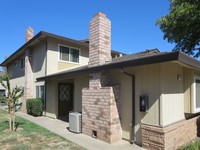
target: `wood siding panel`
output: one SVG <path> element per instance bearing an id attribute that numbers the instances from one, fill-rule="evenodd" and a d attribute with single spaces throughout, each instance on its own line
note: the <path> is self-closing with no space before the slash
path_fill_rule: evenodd
<path id="1" fill-rule="evenodd" d="M 183 80 L 179 80 L 177 79 L 177 75 L 183 75 L 183 69 L 179 64 L 173 63 L 164 63 L 163 65 L 162 63 L 161 76 L 161 80 L 162 100 L 162 116 L 163 120 L 162 125 L 165 126 L 174 123 L 183 119 L 184 119 L 184 99 Z"/>
<path id="2" fill-rule="evenodd" d="M 89 87 L 89 75 L 80 75 L 82 76 L 78 76 L 74 78 L 74 111 L 81 112 L 82 110 L 82 89 L 86 87 Z"/>
<path id="3" fill-rule="evenodd" d="M 122 73 L 121 70 L 114 70 L 110 72 L 110 76 L 112 77 L 112 81 L 111 81 L 113 85 L 115 85 L 119 84 L 120 86 L 120 114 L 122 130 L 122 136 L 123 138 L 128 140 L 130 139 L 130 135 L 132 118 L 132 84 L 131 77 L 128 76 Z"/>
<path id="4" fill-rule="evenodd" d="M 184 68 L 183 73 L 183 78 L 184 94 L 184 112 L 186 113 L 190 113 L 192 112 L 191 105 L 191 101 L 192 103 L 191 98 L 191 88 L 193 81 L 192 76 L 193 78 L 192 71 L 192 70 L 188 68 Z"/>
<path id="5" fill-rule="evenodd" d="M 160 68 L 159 64 L 155 65 L 148 65 L 140 67 L 134 67 L 126 69 L 125 70 L 130 73 L 134 75 L 135 75 L 135 101 L 136 107 L 135 105 L 136 112 L 137 113 L 133 115 L 136 117 L 135 133 L 137 143 L 141 143 L 141 128 L 140 130 L 141 121 L 142 119 L 142 122 L 154 125 L 159 125 L 159 109 L 160 87 L 159 83 L 160 75 Z M 115 84 L 120 84 L 121 93 L 120 98 L 120 105 L 121 121 L 123 133 L 123 138 L 128 140 L 130 139 L 130 135 L 132 118 L 132 88 L 131 77 L 128 76 L 122 73 L 121 70 L 114 70 L 116 71 L 111 71 L 112 83 Z M 147 112 L 140 112 L 139 109 L 139 99 L 140 95 L 147 95 L 149 98 L 149 111 Z"/>

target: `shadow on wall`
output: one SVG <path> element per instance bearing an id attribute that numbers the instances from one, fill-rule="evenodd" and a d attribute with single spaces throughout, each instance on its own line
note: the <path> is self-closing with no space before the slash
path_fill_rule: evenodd
<path id="1" fill-rule="evenodd" d="M 34 47 L 32 56 L 33 54 L 32 60 L 33 58 L 32 62 L 32 66 L 30 67 L 32 67 L 32 71 L 35 73 L 41 71 L 42 71 L 42 66 L 43 68 L 45 64 L 46 50 L 45 43 L 40 43 L 35 47 Z"/>
<path id="2" fill-rule="evenodd" d="M 197 137 L 200 137 L 200 118 L 199 116 L 196 122 L 197 128 Z"/>

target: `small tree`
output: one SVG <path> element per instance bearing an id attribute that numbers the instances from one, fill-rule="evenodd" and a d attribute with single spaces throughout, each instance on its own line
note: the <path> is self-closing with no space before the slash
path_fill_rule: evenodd
<path id="1" fill-rule="evenodd" d="M 1 77 L 0 78 L 0 83 L 7 91 L 7 97 L 6 99 L 8 107 L 8 114 L 10 131 L 15 131 L 15 117 L 16 107 L 17 105 L 21 105 L 21 103 L 19 103 L 19 98 L 21 98 L 23 96 L 24 92 L 22 88 L 17 86 L 15 88 L 11 89 L 10 86 L 10 81 L 11 75 L 7 73 L 6 73 Z"/>
<path id="2" fill-rule="evenodd" d="M 156 24 L 159 25 L 164 34 L 164 39 L 166 39 L 171 43 L 175 42 L 175 46 L 173 50 L 179 51 L 180 50 L 185 53 L 193 56 L 197 58 L 200 57 L 200 0 L 170 0 L 170 5 L 169 14 L 166 15 L 158 19 Z"/>

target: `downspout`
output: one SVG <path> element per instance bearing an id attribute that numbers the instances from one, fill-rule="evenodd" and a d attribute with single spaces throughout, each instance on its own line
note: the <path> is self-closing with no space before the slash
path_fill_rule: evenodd
<path id="1" fill-rule="evenodd" d="M 135 124 L 136 120 L 135 115 L 136 114 L 135 111 L 135 76 L 132 74 L 125 71 L 124 72 L 124 68 L 120 71 L 123 71 L 121 72 L 131 77 L 132 79 L 132 119 L 131 128 L 130 143 L 133 144 L 135 139 Z"/>
<path id="2" fill-rule="evenodd" d="M 40 41 L 44 43 L 45 45 L 46 56 L 45 63 L 45 77 L 47 74 L 47 45 L 48 47 L 47 43 L 48 44 L 46 40 L 41 39 L 37 39 Z M 47 82 L 46 79 L 44 85 L 45 89 L 45 93 L 44 104 L 44 111 L 46 117 L 46 100 L 47 90 L 46 86 L 47 88 L 46 84 L 47 86 Z"/>

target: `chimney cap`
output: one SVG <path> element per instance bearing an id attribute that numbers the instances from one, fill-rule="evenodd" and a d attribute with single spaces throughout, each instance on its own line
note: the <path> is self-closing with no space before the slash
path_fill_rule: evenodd
<path id="1" fill-rule="evenodd" d="M 34 31 L 32 27 L 31 29 L 30 25 L 26 30 L 26 42 L 27 42 L 32 38 L 34 37 Z"/>
<path id="2" fill-rule="evenodd" d="M 33 32 L 34 31 L 32 27 L 28 26 L 27 30 L 25 31 L 29 31 Z"/>
<path id="3" fill-rule="evenodd" d="M 106 18 L 106 14 L 102 13 L 103 12 L 99 12 L 94 16 L 97 17 L 95 16 L 100 16 Z"/>

